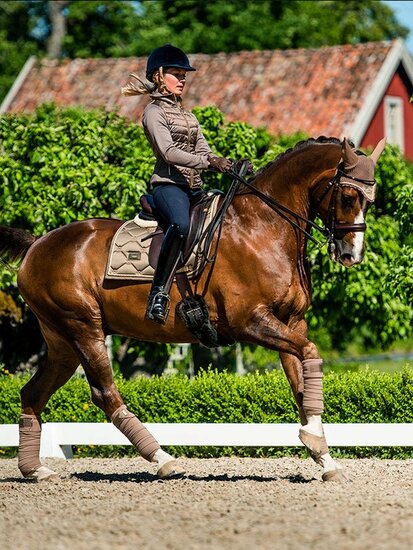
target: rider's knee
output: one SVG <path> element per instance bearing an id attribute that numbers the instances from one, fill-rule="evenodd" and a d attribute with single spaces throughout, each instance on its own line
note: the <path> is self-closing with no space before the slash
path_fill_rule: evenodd
<path id="1" fill-rule="evenodd" d="M 190 226 L 189 222 L 184 221 L 180 221 L 180 222 L 174 224 L 177 229 L 177 230 L 182 238 L 186 238 L 188 236 L 189 232 Z"/>

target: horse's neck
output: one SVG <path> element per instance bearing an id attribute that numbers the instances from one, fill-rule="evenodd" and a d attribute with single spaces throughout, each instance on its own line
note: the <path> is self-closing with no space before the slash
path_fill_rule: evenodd
<path id="1" fill-rule="evenodd" d="M 263 171 L 256 183 L 256 187 L 262 192 L 287 206 L 301 210 L 305 207 L 309 208 L 309 198 L 313 190 L 321 180 L 331 177 L 339 162 L 341 148 L 335 144 L 319 144 L 302 151 L 293 151 L 283 159 Z"/>

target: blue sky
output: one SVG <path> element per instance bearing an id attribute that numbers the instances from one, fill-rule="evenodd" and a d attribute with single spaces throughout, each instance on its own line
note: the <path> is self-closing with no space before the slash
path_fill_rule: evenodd
<path id="1" fill-rule="evenodd" d="M 382 2 L 390 6 L 393 10 L 395 14 L 398 21 L 404 26 L 410 29 L 410 34 L 406 40 L 407 47 L 413 56 L 413 1 L 387 1 L 387 0 Z"/>

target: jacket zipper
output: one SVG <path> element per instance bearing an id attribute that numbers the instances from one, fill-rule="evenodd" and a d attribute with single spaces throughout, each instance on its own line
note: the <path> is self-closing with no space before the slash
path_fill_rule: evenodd
<path id="1" fill-rule="evenodd" d="M 188 133 L 187 148 L 187 152 L 190 153 L 190 125 L 186 116 L 185 112 L 181 106 L 179 104 L 179 107 L 181 111 L 185 121 L 187 128 Z M 190 169 L 190 177 L 189 186 L 192 188 L 194 185 L 194 169 Z"/>

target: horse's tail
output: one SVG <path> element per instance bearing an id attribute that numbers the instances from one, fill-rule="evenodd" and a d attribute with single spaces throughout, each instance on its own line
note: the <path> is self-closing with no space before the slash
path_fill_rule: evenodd
<path id="1" fill-rule="evenodd" d="M 28 231 L 20 229 L 0 226 L 0 259 L 5 258 L 11 261 L 22 260 L 25 256 L 31 245 L 35 242 L 36 238 Z"/>

